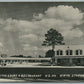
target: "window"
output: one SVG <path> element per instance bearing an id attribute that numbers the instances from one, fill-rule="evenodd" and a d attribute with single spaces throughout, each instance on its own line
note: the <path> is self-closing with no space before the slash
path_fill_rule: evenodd
<path id="1" fill-rule="evenodd" d="M 76 55 L 82 55 L 83 53 L 83 51 L 79 49 L 80 50 L 76 50 Z"/>
<path id="2" fill-rule="evenodd" d="M 68 53 L 68 50 L 66 50 L 66 55 L 70 55 Z"/>
<path id="3" fill-rule="evenodd" d="M 82 50 L 80 50 L 80 55 L 82 55 Z"/>
<path id="4" fill-rule="evenodd" d="M 76 50 L 76 55 L 78 55 L 78 50 Z"/>
<path id="5" fill-rule="evenodd" d="M 70 50 L 70 55 L 72 55 L 72 50 Z"/>
<path id="6" fill-rule="evenodd" d="M 59 55 L 59 51 L 57 51 L 57 55 Z"/>
<path id="7" fill-rule="evenodd" d="M 61 50 L 57 50 L 57 55 L 63 55 L 63 51 Z"/>
<path id="8" fill-rule="evenodd" d="M 63 55 L 63 51 L 61 49 L 60 51 L 60 55 Z"/>
<path id="9" fill-rule="evenodd" d="M 66 55 L 72 55 L 73 53 L 73 51 L 71 50 L 66 50 Z"/>

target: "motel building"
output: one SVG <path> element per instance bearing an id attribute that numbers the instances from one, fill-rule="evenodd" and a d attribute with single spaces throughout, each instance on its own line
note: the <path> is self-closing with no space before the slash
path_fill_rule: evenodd
<path id="1" fill-rule="evenodd" d="M 79 66 L 83 66 L 84 64 L 84 45 L 58 45 L 60 46 L 56 46 L 55 49 L 55 59 L 54 60 L 56 65 L 70 65 L 73 66 L 71 65 L 75 66 L 75 65 Z"/>
<path id="2" fill-rule="evenodd" d="M 24 58 L 14 57 L 10 57 L 6 56 L 6 54 L 1 55 L 0 60 L 0 64 L 1 66 L 5 66 L 11 64 L 22 64 L 20 65 L 25 64 L 30 65 L 31 64 L 35 64 L 33 65 L 38 64 L 45 64 L 47 67 L 47 65 L 50 66 L 48 65 L 52 66 L 50 65 L 61 66 L 84 66 L 84 45 L 58 45 L 60 46 L 56 46 L 55 49 L 55 57 L 49 58 L 44 58 L 46 57 L 42 58 Z"/>

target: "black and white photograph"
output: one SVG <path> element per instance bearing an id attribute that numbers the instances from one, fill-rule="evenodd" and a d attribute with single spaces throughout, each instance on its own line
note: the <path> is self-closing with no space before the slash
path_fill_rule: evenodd
<path id="1" fill-rule="evenodd" d="M 65 83 L 77 83 L 84 82 L 84 2 L 0 2 L 0 83 L 8 83 L 8 82 L 13 83 L 42 82 L 46 82 Z"/>

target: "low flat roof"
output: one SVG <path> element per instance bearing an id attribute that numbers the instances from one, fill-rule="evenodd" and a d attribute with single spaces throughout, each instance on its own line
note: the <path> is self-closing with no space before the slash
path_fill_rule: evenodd
<path id="1" fill-rule="evenodd" d="M 55 56 L 55 58 L 84 58 L 84 56 Z"/>
<path id="2" fill-rule="evenodd" d="M 24 58 L 12 57 L 8 57 L 6 58 L 0 58 L 0 60 L 50 60 L 52 58 Z"/>
<path id="3" fill-rule="evenodd" d="M 6 58 L 0 58 L 0 60 L 50 60 L 52 58 L 16 58 L 12 57 L 8 57 Z M 55 56 L 55 58 L 84 58 L 84 56 Z"/>

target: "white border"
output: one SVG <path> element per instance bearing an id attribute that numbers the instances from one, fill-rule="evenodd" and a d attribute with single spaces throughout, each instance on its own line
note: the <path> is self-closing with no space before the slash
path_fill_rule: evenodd
<path id="1" fill-rule="evenodd" d="M 84 0 L 0 0 L 0 2 L 84 2 Z M 1 84 L 38 84 L 36 83 L 32 82 L 33 83 L 0 83 Z M 84 84 L 84 82 L 82 83 L 49 83 L 52 84 Z M 39 84 L 50 84 L 47 82 L 48 83 L 43 82 L 39 82 L 37 83 Z"/>
<path id="2" fill-rule="evenodd" d="M 0 0 L 0 2 L 84 2 L 84 0 Z"/>

